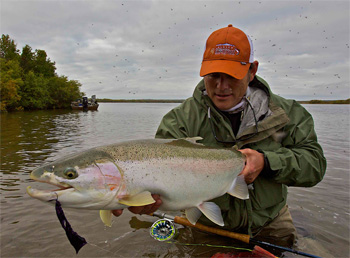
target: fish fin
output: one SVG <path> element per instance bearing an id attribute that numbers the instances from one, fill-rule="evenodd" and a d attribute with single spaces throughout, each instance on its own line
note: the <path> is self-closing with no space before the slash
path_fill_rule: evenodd
<path id="1" fill-rule="evenodd" d="M 194 147 L 203 148 L 204 145 L 202 143 L 196 142 L 203 139 L 202 137 L 192 137 L 190 138 L 183 138 L 175 139 L 166 143 L 166 145 L 170 145 L 182 147 L 189 147 L 196 148 Z"/>
<path id="2" fill-rule="evenodd" d="M 234 180 L 230 188 L 227 192 L 229 194 L 240 199 L 249 199 L 249 196 L 248 187 L 244 179 L 244 176 L 242 175 L 238 175 Z"/>
<path id="3" fill-rule="evenodd" d="M 186 209 L 185 212 L 186 217 L 190 222 L 191 224 L 195 225 L 198 220 L 202 214 L 202 212 L 196 207 L 191 207 L 193 208 Z"/>
<path id="4" fill-rule="evenodd" d="M 111 227 L 112 223 L 112 211 L 110 210 L 100 210 L 100 217 L 102 221 L 106 226 Z"/>
<path id="5" fill-rule="evenodd" d="M 149 191 L 145 191 L 135 195 L 122 198 L 117 201 L 121 204 L 123 204 L 129 206 L 142 206 L 154 203 L 155 201 Z"/>
<path id="6" fill-rule="evenodd" d="M 202 140 L 203 140 L 203 138 L 199 136 L 195 137 L 192 137 L 184 138 L 184 140 L 188 141 L 194 144 L 196 144 L 203 145 L 203 144 L 196 142 Z"/>
<path id="7" fill-rule="evenodd" d="M 217 225 L 224 226 L 224 222 L 222 217 L 221 210 L 218 205 L 213 202 L 204 202 L 198 206 L 198 208 L 208 219 L 217 224 Z"/>

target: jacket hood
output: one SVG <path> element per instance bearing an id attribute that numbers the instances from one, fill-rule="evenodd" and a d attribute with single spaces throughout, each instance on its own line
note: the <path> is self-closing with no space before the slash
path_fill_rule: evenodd
<path id="1" fill-rule="evenodd" d="M 247 99 L 249 103 L 243 112 L 243 116 L 240 128 L 235 138 L 238 139 L 241 137 L 256 134 L 256 125 L 257 123 L 259 133 L 254 137 L 246 141 L 241 142 L 237 144 L 239 148 L 248 143 L 258 141 L 268 137 L 275 133 L 288 123 L 289 119 L 285 112 L 271 101 L 271 96 L 273 96 L 269 86 L 266 81 L 256 75 L 253 80 L 249 85 L 251 93 Z M 194 100 L 206 110 L 210 109 L 212 116 L 219 117 L 223 117 L 222 111 L 217 109 L 209 97 L 205 93 L 205 89 L 204 80 L 201 80 L 196 87 L 193 94 Z M 219 127 L 219 124 L 215 125 Z"/>

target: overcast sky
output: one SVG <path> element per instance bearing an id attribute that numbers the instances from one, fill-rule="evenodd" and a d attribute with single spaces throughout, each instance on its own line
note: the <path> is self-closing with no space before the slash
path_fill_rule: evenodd
<path id="1" fill-rule="evenodd" d="M 46 1 L 42 0 L 32 1 L 1 0 L 1 34 L 7 34 L 17 43 L 17 47 L 21 52 L 26 43 L 34 49 L 44 49 L 51 60 L 56 62 L 57 74 L 67 76 L 72 80 L 77 80 L 83 85 L 81 90 L 89 96 L 96 94 L 98 98 L 129 99 L 151 98 L 156 99 L 183 99 L 191 96 L 196 85 L 201 79 L 199 72 L 206 39 L 213 31 L 231 24 L 245 31 L 253 39 L 255 58 L 260 63 L 258 74 L 268 82 L 275 93 L 285 97 L 299 100 L 322 99 L 346 99 L 350 96 L 349 73 L 349 1 L 243 1 L 102 1 Z"/>

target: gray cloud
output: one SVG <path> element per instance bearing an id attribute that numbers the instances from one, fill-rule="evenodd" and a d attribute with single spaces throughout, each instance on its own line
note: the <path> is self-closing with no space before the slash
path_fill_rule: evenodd
<path id="1" fill-rule="evenodd" d="M 349 98 L 349 1 L 343 1 L 105 1 L 13 1 L 1 0 L 1 33 L 10 35 L 17 43 L 19 50 L 27 43 L 34 49 L 44 49 L 52 61 L 56 61 L 57 73 L 79 81 L 83 84 L 82 90 L 89 95 L 95 94 L 99 97 L 116 98 L 186 98 L 192 95 L 193 89 L 200 79 L 199 70 L 206 39 L 215 30 L 231 24 L 243 30 L 250 35 L 254 43 L 255 57 L 260 63 L 258 74 L 268 81 L 274 92 L 287 98 L 304 99 L 342 99 Z"/>

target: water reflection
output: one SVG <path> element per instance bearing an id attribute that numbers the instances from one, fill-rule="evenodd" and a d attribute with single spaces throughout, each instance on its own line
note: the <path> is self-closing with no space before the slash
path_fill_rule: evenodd
<path id="1" fill-rule="evenodd" d="M 44 111 L 38 111 L 34 112 L 21 112 L 2 114 L 1 125 L 1 138 L 2 142 L 1 146 L 2 158 L 2 164 L 1 171 L 4 173 L 10 173 L 27 172 L 34 168 L 41 161 L 47 158 L 52 152 L 53 146 L 59 142 L 59 138 L 57 136 L 57 126 L 54 120 L 64 119 L 64 117 L 67 113 L 67 111 L 54 111 L 50 112 Z M 74 117 L 68 119 L 74 119 Z"/>

